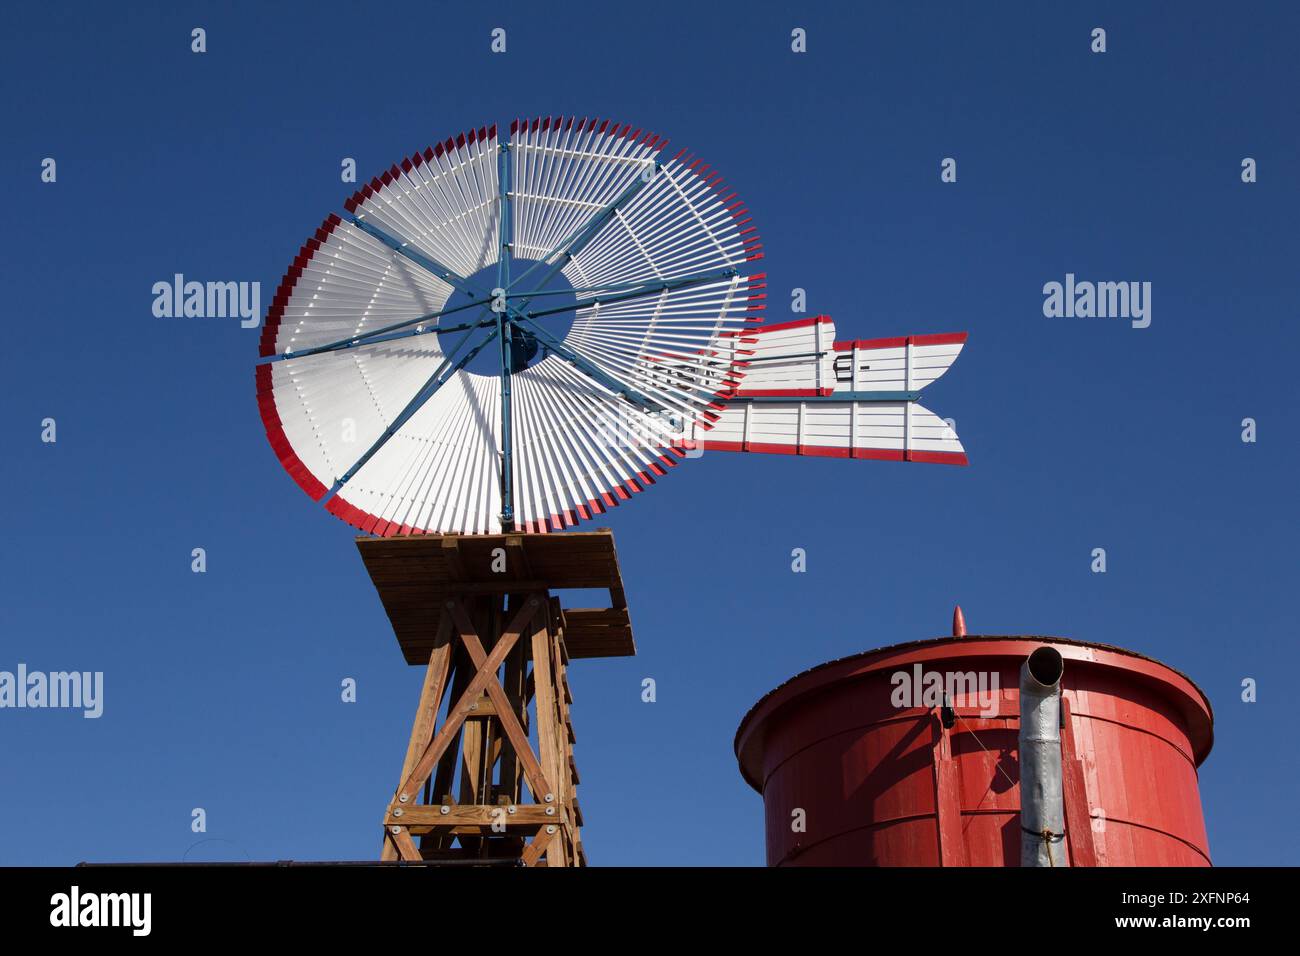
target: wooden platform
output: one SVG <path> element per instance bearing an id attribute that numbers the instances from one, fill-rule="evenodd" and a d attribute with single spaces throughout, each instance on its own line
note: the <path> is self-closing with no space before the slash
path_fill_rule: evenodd
<path id="1" fill-rule="evenodd" d="M 448 596 L 480 594 L 513 594 L 583 588 L 608 589 L 609 607 L 562 610 L 564 643 L 570 658 L 633 656 L 636 651 L 612 532 L 602 530 L 548 534 L 461 535 L 421 535 L 385 538 L 359 537 L 356 543 L 408 664 L 427 664 Z"/>

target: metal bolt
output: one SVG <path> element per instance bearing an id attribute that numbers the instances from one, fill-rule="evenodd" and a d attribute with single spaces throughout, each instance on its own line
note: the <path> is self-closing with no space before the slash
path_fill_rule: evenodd
<path id="1" fill-rule="evenodd" d="M 404 810 L 400 808 L 396 808 L 392 811 L 392 815 L 396 818 L 400 818 L 404 814 Z"/>
<path id="2" fill-rule="evenodd" d="M 479 708 L 477 702 L 469 704 L 469 711 L 475 711 Z"/>
<path id="3" fill-rule="evenodd" d="M 516 813 L 516 806 L 510 805 L 507 810 L 508 814 L 512 814 Z"/>
<path id="4" fill-rule="evenodd" d="M 410 801 L 410 795 L 405 793 L 401 793 L 398 798 L 400 803 L 406 803 Z"/>
<path id="5" fill-rule="evenodd" d="M 446 805 L 442 805 L 440 808 L 440 813 L 443 815 L 447 815 L 450 811 L 450 807 Z"/>
<path id="6" fill-rule="evenodd" d="M 402 829 L 400 826 L 395 825 L 388 828 L 391 834 L 397 835 L 401 833 Z"/>
<path id="7" fill-rule="evenodd" d="M 553 793 L 546 793 L 543 800 L 547 803 L 551 803 L 554 801 L 554 797 Z"/>
<path id="8" fill-rule="evenodd" d="M 555 815 L 556 809 L 555 807 L 547 807 L 545 811 L 546 815 L 551 816 Z"/>
<path id="9" fill-rule="evenodd" d="M 554 834 L 557 829 L 555 825 L 547 825 L 546 830 L 547 834 Z"/>

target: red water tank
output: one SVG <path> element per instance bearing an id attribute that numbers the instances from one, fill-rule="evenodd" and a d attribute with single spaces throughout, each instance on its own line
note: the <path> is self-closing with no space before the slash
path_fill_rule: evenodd
<path id="1" fill-rule="evenodd" d="M 1063 657 L 1061 738 L 1067 853 L 1073 866 L 1209 866 L 1210 858 L 1196 771 L 1211 749 L 1213 716 L 1209 700 L 1189 678 L 1164 664 L 1121 648 L 1052 637 L 970 636 L 915 642 L 878 649 L 824 664 L 796 676 L 762 698 L 742 720 L 734 742 L 741 773 L 765 800 L 767 865 L 1016 866 L 1020 857 L 1018 742 L 1020 669 L 1034 649 L 1051 644 Z"/>

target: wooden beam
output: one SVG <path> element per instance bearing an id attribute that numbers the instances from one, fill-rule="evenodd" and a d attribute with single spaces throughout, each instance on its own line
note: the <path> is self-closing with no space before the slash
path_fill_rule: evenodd
<path id="1" fill-rule="evenodd" d="M 961 819 L 960 786 L 957 764 L 952 755 L 950 734 L 943 726 L 937 709 L 930 714 L 932 736 L 933 780 L 940 866 L 967 866 L 967 854 Z"/>
<path id="2" fill-rule="evenodd" d="M 626 627 L 630 625 L 628 609 L 624 608 L 569 608 L 564 610 L 564 620 L 566 631 L 571 627 L 580 626 Z"/>
<path id="3" fill-rule="evenodd" d="M 462 728 L 462 769 L 459 802 L 473 804 L 480 802 L 480 797 L 484 792 L 482 788 L 485 760 L 487 719 L 478 711 L 485 698 L 481 697 L 470 705 L 474 712 L 467 717 Z"/>
<path id="4" fill-rule="evenodd" d="M 422 860 L 420 853 L 414 844 L 409 833 L 405 827 L 396 825 L 388 827 L 386 831 L 389 840 L 395 845 L 398 857 L 405 861 L 418 861 Z"/>
<path id="5" fill-rule="evenodd" d="M 1071 702 L 1067 695 L 1061 694 L 1062 718 L 1062 735 L 1063 807 L 1072 866 L 1097 867 L 1097 855 L 1092 828 L 1090 808 L 1087 796 L 1083 761 L 1078 756 L 1074 731 Z"/>
<path id="6" fill-rule="evenodd" d="M 555 789 L 550 791 L 553 804 L 563 805 L 563 791 L 559 789 L 564 778 L 567 767 L 561 764 L 559 715 L 556 704 L 554 659 L 554 644 L 548 619 L 545 614 L 534 621 L 531 640 L 534 666 L 533 671 L 536 698 L 537 734 L 542 764 Z M 550 840 L 546 856 L 548 866 L 563 866 L 567 862 L 562 840 Z"/>
<path id="7" fill-rule="evenodd" d="M 512 577 L 527 578 L 534 577 L 528 560 L 523 535 L 508 535 L 505 539 L 505 547 L 507 555 L 507 564 L 508 572 Z"/>
<path id="8" fill-rule="evenodd" d="M 451 620 L 449 615 L 443 615 L 439 623 L 438 631 L 426 670 L 425 677 L 399 784 L 405 780 L 432 738 L 433 730 L 437 714 L 441 707 L 451 660 Z"/>
<path id="9" fill-rule="evenodd" d="M 427 667 L 399 782 L 400 786 L 430 741 L 446 687 L 446 680 L 449 672 L 452 647 L 450 638 L 451 624 L 449 616 L 443 615 L 440 621 Z M 395 841 L 386 836 L 382 843 L 381 860 L 395 860 L 399 858 L 399 848 Z"/>
<path id="10" fill-rule="evenodd" d="M 461 582 L 468 580 L 463 564 L 460 549 L 460 536 L 444 536 L 439 543 L 448 581 Z"/>
<path id="11" fill-rule="evenodd" d="M 523 853 L 521 859 L 524 865 L 530 867 L 536 866 L 544 852 L 546 853 L 558 828 L 553 825 L 540 827 L 533 839 Z"/>
<path id="12" fill-rule="evenodd" d="M 516 804 L 512 813 L 509 806 L 493 805 L 450 805 L 444 814 L 442 805 L 420 805 L 405 806 L 394 803 L 389 806 L 385 821 L 386 825 L 397 824 L 417 831 L 420 827 L 437 826 L 470 826 L 491 827 L 495 822 L 498 826 L 515 827 L 535 826 L 559 822 L 559 813 L 554 807 L 538 804 Z"/>
<path id="13" fill-rule="evenodd" d="M 440 798 L 451 790 L 459 759 L 461 730 L 456 728 L 445 753 L 437 760 L 434 771 L 425 784 L 425 800 L 427 804 L 434 796 Z M 463 646 L 453 646 L 452 656 L 453 668 L 450 692 L 451 700 L 460 699 L 468 685 L 472 673 L 468 665 L 468 655 Z M 435 836 L 421 838 L 421 851 L 449 846 L 451 841 Z"/>
<path id="14" fill-rule="evenodd" d="M 504 674 L 504 687 L 511 711 L 519 721 L 526 735 L 528 731 L 527 704 L 525 697 L 525 673 L 527 669 L 525 657 L 526 645 L 520 640 L 506 659 Z M 500 765 L 500 789 L 511 803 L 518 803 L 520 798 L 520 761 L 512 746 L 505 746 L 502 751 Z M 519 602 L 513 598 L 512 609 Z"/>

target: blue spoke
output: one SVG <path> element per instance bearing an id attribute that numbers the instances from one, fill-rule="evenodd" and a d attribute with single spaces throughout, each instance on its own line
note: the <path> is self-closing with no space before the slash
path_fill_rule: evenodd
<path id="1" fill-rule="evenodd" d="M 550 261 L 554 256 L 562 254 L 563 258 L 558 262 L 537 286 L 543 287 L 596 235 L 613 216 L 619 207 L 634 196 L 651 181 L 638 174 L 620 195 L 596 213 L 588 222 L 573 233 L 558 246 L 530 267 L 514 281 L 520 282 L 540 266 Z M 654 167 L 657 173 L 663 167 L 656 161 Z"/>
<path id="2" fill-rule="evenodd" d="M 335 351 L 339 351 L 434 332 L 453 332 L 481 327 L 492 320 L 483 320 L 452 325 L 435 325 L 428 328 L 388 334 L 416 324 L 488 304 L 491 300 L 485 299 L 387 326 L 327 344 L 272 356 L 268 362 L 282 361 Z"/>
<path id="3" fill-rule="evenodd" d="M 697 279 L 720 278 L 732 277 L 738 274 L 738 270 L 734 268 L 727 268 L 703 273 L 695 273 L 674 277 L 669 280 L 660 279 L 644 280 L 635 282 L 609 283 L 605 285 L 551 290 L 539 289 L 529 292 L 507 292 L 507 299 L 523 298 L 527 299 L 558 295 L 613 292 L 622 290 L 645 289 L 652 291 L 661 290 L 664 282 L 692 281 Z"/>
<path id="4" fill-rule="evenodd" d="M 485 347 L 496 337 L 497 331 L 493 331 L 453 367 L 447 369 L 453 358 L 473 334 L 471 329 L 461 339 L 451 353 L 445 357 L 433 374 L 424 384 L 401 412 L 367 451 L 344 475 L 337 479 L 322 501 L 327 501 L 334 496 L 441 387 L 463 368 Z"/>
<path id="5" fill-rule="evenodd" d="M 352 216 L 348 219 L 356 226 L 438 278 L 475 298 L 482 298 L 484 293 L 471 284 L 469 280 L 437 261 L 412 248 L 410 242 L 395 237 L 360 217 Z"/>
<path id="6" fill-rule="evenodd" d="M 666 280 L 656 280 L 631 286 L 628 291 L 611 295 L 595 295 L 564 306 L 541 310 L 522 312 L 528 318 L 537 318 L 576 310 L 599 304 L 611 304 L 665 291 L 686 288 L 736 276 L 738 272 L 734 267 L 712 272 Z M 512 308 L 522 310 L 522 305 Z"/>
<path id="7" fill-rule="evenodd" d="M 646 410 L 663 410 L 664 406 L 614 378 L 539 326 L 535 320 L 541 317 L 575 310 L 599 303 L 609 303 L 633 299 L 649 294 L 713 282 L 721 278 L 733 277 L 738 274 L 735 268 L 682 277 L 670 280 L 658 280 L 640 285 L 625 292 L 609 296 L 596 296 L 561 307 L 524 313 L 514 306 L 509 306 L 509 313 L 514 323 L 521 325 L 526 324 L 549 349 L 610 390 Z"/>
<path id="8" fill-rule="evenodd" d="M 514 317 L 517 324 L 526 324 L 535 336 L 546 345 L 549 349 L 610 390 L 647 411 L 664 410 L 663 406 L 609 375 L 587 359 L 574 351 L 527 316 L 519 314 Z"/>

